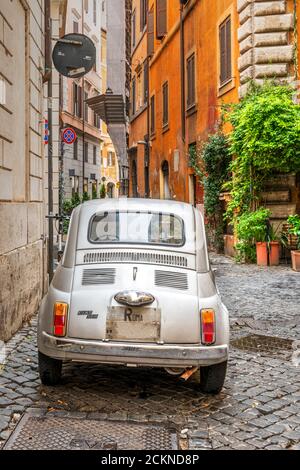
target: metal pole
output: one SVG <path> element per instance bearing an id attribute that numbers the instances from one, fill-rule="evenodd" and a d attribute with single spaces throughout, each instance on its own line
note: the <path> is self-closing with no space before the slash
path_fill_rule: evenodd
<path id="1" fill-rule="evenodd" d="M 182 132 L 182 139 L 184 143 L 185 141 L 186 132 L 185 111 L 185 52 L 184 31 L 184 27 L 183 8 L 183 4 L 181 1 L 180 8 L 180 52 L 181 58 L 180 56 L 181 66 L 181 110 Z"/>
<path id="2" fill-rule="evenodd" d="M 49 131 L 48 154 L 48 215 L 53 216 L 53 148 L 52 125 L 52 53 L 52 44 L 51 40 L 52 36 L 51 7 L 50 0 L 46 0 L 45 5 L 45 67 L 49 77 L 48 82 L 48 119 Z M 49 282 L 51 282 L 53 277 L 53 237 L 53 220 L 50 216 L 48 219 L 48 268 Z"/>

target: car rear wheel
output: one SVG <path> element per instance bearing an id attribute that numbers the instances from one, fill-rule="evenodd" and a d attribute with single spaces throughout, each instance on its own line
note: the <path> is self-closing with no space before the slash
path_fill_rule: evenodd
<path id="1" fill-rule="evenodd" d="M 200 367 L 200 390 L 205 393 L 216 394 L 220 393 L 223 387 L 226 375 L 227 365 L 227 360 L 225 362 L 205 367 Z"/>
<path id="2" fill-rule="evenodd" d="M 56 385 L 60 382 L 62 370 L 62 361 L 55 359 L 49 357 L 40 352 L 38 353 L 39 365 L 39 373 L 42 384 L 47 385 Z"/>

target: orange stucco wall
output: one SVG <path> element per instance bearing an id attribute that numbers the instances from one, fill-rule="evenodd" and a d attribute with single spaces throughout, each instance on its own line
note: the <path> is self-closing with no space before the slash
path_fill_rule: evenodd
<path id="1" fill-rule="evenodd" d="M 150 86 L 150 93 L 155 95 L 156 107 L 156 132 L 152 138 L 151 159 L 151 197 L 162 197 L 162 180 L 161 165 L 164 160 L 169 161 L 169 182 L 171 197 L 177 200 L 190 201 L 189 175 L 194 171 L 189 167 L 188 154 L 188 145 L 194 143 L 198 143 L 206 139 L 208 134 L 214 131 L 219 116 L 221 104 L 238 100 L 238 88 L 239 84 L 237 67 L 238 49 L 237 33 L 238 23 L 238 16 L 236 8 L 236 0 L 210 0 L 192 1 L 187 6 L 190 10 L 185 19 L 185 60 L 192 52 L 196 53 L 196 111 L 186 118 L 186 142 L 182 141 L 181 128 L 180 71 L 180 17 L 179 2 L 168 2 L 168 34 L 162 42 L 156 41 L 155 53 L 151 61 Z M 218 65 L 219 61 L 219 24 L 230 15 L 232 19 L 232 58 L 233 70 L 231 82 L 224 89 L 219 89 L 218 79 L 219 75 Z M 162 128 L 162 86 L 167 79 L 169 83 L 169 129 L 164 132 Z M 178 170 L 174 161 L 174 150 L 179 150 L 180 158 Z M 202 203 L 202 190 L 198 186 L 196 201 Z"/>
<path id="2" fill-rule="evenodd" d="M 194 51 L 196 59 L 196 107 L 192 113 L 187 113 L 186 122 L 186 140 L 182 141 L 181 110 L 180 38 L 180 9 L 179 0 L 168 0 L 168 34 L 161 40 L 155 40 L 155 51 L 150 61 L 150 96 L 155 96 L 155 132 L 151 137 L 150 168 L 150 197 L 164 197 L 162 163 L 167 160 L 169 167 L 169 184 L 170 196 L 177 200 L 191 201 L 191 177 L 193 170 L 189 166 L 188 150 L 190 144 L 196 143 L 199 147 L 216 128 L 219 120 L 222 103 L 238 102 L 239 78 L 238 66 L 239 46 L 237 37 L 239 25 L 239 19 L 237 11 L 237 0 L 190 0 L 184 9 L 186 17 L 184 22 L 185 36 L 185 61 Z M 219 25 L 231 15 L 232 79 L 224 86 L 220 88 L 219 79 L 220 72 L 219 39 Z M 138 169 L 138 179 L 139 195 L 144 196 L 144 147 L 136 142 L 143 140 L 147 132 L 147 114 L 145 110 L 131 122 L 131 140 Z M 134 76 L 136 64 L 146 59 L 147 34 L 144 33 L 137 37 L 137 45 L 132 57 Z M 165 81 L 169 82 L 169 124 L 167 129 L 162 126 L 162 88 Z M 296 1 L 298 16 L 297 20 L 298 44 L 300 39 L 300 0 L 287 0 L 288 11 L 293 12 Z M 196 188 L 196 202 L 203 203 L 203 192 L 198 181 Z M 139 21 L 139 0 L 133 0 L 133 9 L 136 8 L 138 23 Z M 149 0 L 149 10 L 156 7 L 156 0 Z M 300 51 L 298 46 L 298 80 L 299 78 Z M 179 164 L 176 163 L 179 151 Z M 225 132 L 231 130 L 225 126 Z"/>
<path id="3" fill-rule="evenodd" d="M 130 180 L 129 187 L 130 195 L 133 196 L 132 179 L 132 161 L 134 160 L 137 166 L 138 182 L 137 192 L 140 197 L 145 197 L 145 178 L 144 174 L 145 158 L 145 146 L 143 143 L 147 134 L 147 107 L 143 100 L 144 81 L 143 72 L 143 64 L 147 57 L 147 34 L 146 27 L 142 32 L 140 29 L 140 0 L 133 0 L 132 5 L 132 12 L 135 11 L 136 19 L 136 44 L 132 51 L 131 63 L 132 69 L 132 79 L 135 78 L 137 83 L 136 96 L 136 114 L 131 116 L 129 146 L 130 150 L 129 168 Z"/>

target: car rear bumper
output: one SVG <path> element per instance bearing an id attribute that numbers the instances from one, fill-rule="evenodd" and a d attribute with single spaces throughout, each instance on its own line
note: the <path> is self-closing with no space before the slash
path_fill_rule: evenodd
<path id="1" fill-rule="evenodd" d="M 207 347 L 198 345 L 190 345 L 150 344 L 130 343 L 107 341 L 91 341 L 76 339 L 54 337 L 43 331 L 39 339 L 39 350 L 44 354 L 56 359 L 69 360 L 79 362 L 86 362 L 116 364 L 139 366 L 176 367 L 205 366 L 223 362 L 227 360 L 228 356 L 228 345 L 223 345 L 211 346 Z"/>

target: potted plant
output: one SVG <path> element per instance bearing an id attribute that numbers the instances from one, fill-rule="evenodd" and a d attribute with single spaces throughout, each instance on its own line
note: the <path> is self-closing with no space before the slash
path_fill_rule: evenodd
<path id="1" fill-rule="evenodd" d="M 292 269 L 298 272 L 300 272 L 300 216 L 298 215 L 292 215 L 288 217 L 289 231 L 289 233 L 297 237 L 297 250 L 292 250 L 291 252 L 292 264 Z"/>
<path id="2" fill-rule="evenodd" d="M 280 261 L 280 243 L 277 238 L 276 232 L 273 227 L 270 223 L 268 219 L 267 222 L 267 235 L 266 233 L 267 243 L 268 259 L 270 267 L 271 266 L 278 266 Z"/>
<path id="3" fill-rule="evenodd" d="M 269 220 L 271 213 L 268 209 L 260 208 L 253 212 L 245 212 L 237 219 L 237 234 L 239 241 L 236 247 L 239 253 L 239 256 L 244 258 L 245 261 L 257 261 L 258 266 L 278 265 L 279 261 L 280 245 L 276 238 L 276 233 L 270 223 Z"/>

